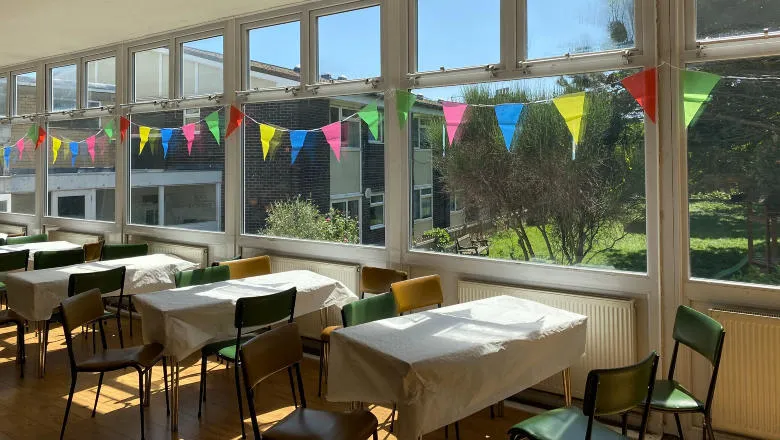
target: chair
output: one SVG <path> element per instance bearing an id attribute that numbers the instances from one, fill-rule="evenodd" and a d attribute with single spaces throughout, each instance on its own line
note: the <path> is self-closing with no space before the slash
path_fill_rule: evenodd
<path id="1" fill-rule="evenodd" d="M 148 244 L 144 243 L 138 244 L 104 244 L 102 247 L 102 252 L 100 258 L 101 261 L 135 257 L 147 255 L 148 253 Z"/>
<path id="2" fill-rule="evenodd" d="M 104 241 L 101 240 L 97 242 L 91 243 L 84 243 L 83 247 L 85 255 L 85 262 L 99 261 L 101 257 Z"/>
<path id="3" fill-rule="evenodd" d="M 144 378 L 150 383 L 152 367 L 162 358 L 166 400 L 166 408 L 168 408 L 167 366 L 163 354 L 164 347 L 157 343 L 123 349 L 108 349 L 103 328 L 103 321 L 104 309 L 100 289 L 94 289 L 65 299 L 60 306 L 60 312 L 62 316 L 63 327 L 70 363 L 71 383 L 61 431 L 60 439 L 63 438 L 74 393 L 78 373 L 85 372 L 100 373 L 95 402 L 93 407 L 92 418 L 95 415 L 104 373 L 133 367 L 139 374 L 139 386 L 141 425 L 141 438 L 145 439 L 144 418 L 144 405 L 148 404 L 148 397 L 144 399 Z M 74 355 L 73 339 L 71 334 L 73 329 L 94 323 L 98 323 L 103 351 L 85 359 L 81 357 L 78 361 Z"/>
<path id="4" fill-rule="evenodd" d="M 239 348 L 239 356 L 253 429 L 255 439 L 274 440 L 312 439 L 317 440 L 363 440 L 372 436 L 374 440 L 378 439 L 378 421 L 373 414 L 365 410 L 359 410 L 351 413 L 331 412 L 307 408 L 300 368 L 300 364 L 303 358 L 302 344 L 297 325 L 292 323 L 257 336 Z M 254 388 L 262 381 L 272 375 L 285 369 L 290 370 L 295 367 L 301 403 L 292 413 L 261 434 L 258 425 L 254 402 L 255 398 Z"/>
<path id="5" fill-rule="evenodd" d="M 69 278 L 68 297 L 70 297 L 94 289 L 98 289 L 102 295 L 119 291 L 117 313 L 113 313 L 105 311 L 102 319 L 109 319 L 115 317 L 116 321 L 120 343 L 120 347 L 124 348 L 121 320 L 121 309 L 126 271 L 126 267 L 123 266 L 116 268 L 103 271 L 71 274 Z M 95 345 L 94 330 L 94 323 L 93 326 L 93 350 Z"/>
<path id="6" fill-rule="evenodd" d="M 6 240 L 6 245 L 28 244 L 30 243 L 45 242 L 49 240 L 47 234 L 38 234 L 30 236 L 10 237 L 10 235 Z"/>
<path id="7" fill-rule="evenodd" d="M 38 270 L 54 268 L 67 266 L 84 263 L 85 261 L 83 248 L 75 248 L 77 249 L 72 249 L 53 251 L 40 251 L 35 253 L 33 262 L 34 270 Z"/>
<path id="8" fill-rule="evenodd" d="M 628 440 L 627 431 L 627 413 L 634 408 L 644 405 L 638 439 L 644 439 L 649 412 L 648 405 L 652 396 L 658 360 L 658 355 L 654 351 L 644 360 L 634 365 L 620 368 L 595 370 L 590 371 L 587 378 L 586 387 L 582 410 L 576 407 L 558 408 L 527 419 L 513 426 L 509 431 L 509 440 L 516 440 L 526 438 L 538 440 L 593 439 Z M 620 414 L 622 419 L 622 433 L 613 431 L 594 419 L 597 416 Z"/>
<path id="9" fill-rule="evenodd" d="M 395 298 L 398 308 L 398 312 L 401 314 L 414 310 L 435 305 L 440 307 L 443 302 L 443 294 L 440 277 L 439 275 L 432 275 L 399 282 L 391 284 L 391 290 Z"/>
<path id="10" fill-rule="evenodd" d="M 227 266 L 215 266 L 202 269 L 197 269 L 177 272 L 175 275 L 175 284 L 177 288 L 207 284 L 222 281 L 226 281 L 230 279 L 230 268 Z"/>
<path id="11" fill-rule="evenodd" d="M 205 346 L 201 351 L 201 374 L 198 417 L 201 417 L 201 407 L 206 395 L 206 374 L 207 356 L 217 354 L 219 358 L 229 362 L 235 362 L 237 358 L 237 353 L 241 344 L 251 339 L 255 335 L 242 333 L 245 329 L 251 327 L 267 327 L 273 324 L 286 319 L 288 323 L 292 322 L 294 315 L 295 301 L 297 293 L 296 287 L 284 291 L 269 295 L 241 298 L 237 299 L 234 323 L 236 330 L 236 338 L 228 340 L 214 342 Z M 238 398 L 239 414 L 241 419 L 242 433 L 242 438 L 245 438 L 244 421 L 241 397 L 241 390 L 238 364 L 236 365 L 235 372 L 236 389 Z M 289 372 L 291 387 L 294 391 L 292 369 Z M 297 405 L 297 400 L 293 403 Z"/>
<path id="12" fill-rule="evenodd" d="M 408 274 L 403 271 L 367 266 L 361 268 L 361 287 L 360 298 L 363 299 L 366 293 L 375 294 L 380 294 L 390 292 L 390 288 L 391 284 L 408 279 Z"/>
<path id="13" fill-rule="evenodd" d="M 25 320 L 20 316 L 10 309 L 0 311 L 0 326 L 4 326 L 9 324 L 13 324 L 16 326 L 17 348 L 16 361 L 20 366 L 20 377 L 24 378 L 24 366 L 26 358 L 25 351 Z"/>
<path id="14" fill-rule="evenodd" d="M 2 273 L 20 270 L 27 270 L 29 258 L 29 250 L 22 250 L 5 253 L 0 254 L 0 271 Z M 5 304 L 6 308 L 8 307 L 7 302 L 7 290 L 5 282 L 0 282 L 0 305 Z"/>
<path id="15" fill-rule="evenodd" d="M 270 257 L 266 256 L 258 256 L 249 258 L 234 260 L 219 262 L 215 262 L 212 266 L 226 266 L 230 268 L 230 279 L 240 279 L 250 277 L 271 274 Z"/>
<path id="16" fill-rule="evenodd" d="M 674 347 L 667 380 L 657 380 L 650 404 L 650 409 L 654 411 L 668 412 L 674 414 L 680 440 L 684 439 L 679 413 L 700 413 L 704 415 L 703 430 L 703 437 L 714 440 L 711 417 L 712 406 L 725 335 L 725 331 L 722 325 L 710 317 L 687 306 L 679 306 L 676 315 L 673 333 Z M 699 400 L 678 382 L 674 380 L 674 375 L 678 351 L 680 344 L 685 345 L 706 358 L 714 366 L 705 403 Z"/>

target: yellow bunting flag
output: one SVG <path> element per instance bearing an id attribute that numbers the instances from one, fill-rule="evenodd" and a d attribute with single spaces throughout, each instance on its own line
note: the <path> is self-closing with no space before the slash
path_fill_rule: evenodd
<path id="1" fill-rule="evenodd" d="M 140 126 L 139 129 L 139 136 L 140 140 L 139 149 L 139 155 L 141 154 L 148 140 L 151 129 L 151 127 L 144 126 Z"/>
<path id="2" fill-rule="evenodd" d="M 52 156 L 53 160 L 52 163 L 56 163 L 58 157 L 58 153 L 61 147 L 62 143 L 62 142 L 59 138 L 53 137 L 52 138 Z"/>
<path id="3" fill-rule="evenodd" d="M 576 149 L 576 145 L 580 142 L 582 134 L 582 123 L 585 112 L 585 92 L 579 92 L 561 96 L 553 99 L 554 104 L 561 115 L 564 119 L 573 139 L 572 152 L 572 159 L 575 159 Z"/>
<path id="4" fill-rule="evenodd" d="M 271 147 L 271 143 L 273 139 L 277 129 L 272 126 L 264 124 L 260 124 L 260 131 L 261 141 L 263 154 L 263 158 L 265 161 Z"/>

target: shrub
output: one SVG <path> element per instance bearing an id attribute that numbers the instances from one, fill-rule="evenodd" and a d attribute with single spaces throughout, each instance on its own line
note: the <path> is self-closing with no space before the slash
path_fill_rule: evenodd
<path id="1" fill-rule="evenodd" d="M 454 241 L 446 229 L 440 228 L 435 228 L 424 232 L 422 236 L 424 240 L 434 239 L 431 251 L 432 250 L 439 252 L 452 252 L 454 244 Z"/>
<path id="2" fill-rule="evenodd" d="M 344 216 L 341 212 L 331 208 L 327 214 L 320 213 L 316 205 L 310 200 L 303 199 L 299 195 L 297 198 L 274 202 L 267 209 L 266 229 L 259 232 L 264 235 L 326 241 L 330 241 L 359 244 L 359 225 L 356 219 Z"/>

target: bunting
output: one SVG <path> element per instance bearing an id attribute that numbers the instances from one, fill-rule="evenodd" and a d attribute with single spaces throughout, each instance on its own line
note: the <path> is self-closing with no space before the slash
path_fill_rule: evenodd
<path id="1" fill-rule="evenodd" d="M 169 142 L 173 134 L 173 130 L 169 128 L 160 128 L 161 140 L 164 154 L 164 158 L 167 158 L 167 155 L 169 147 Z"/>
<path id="2" fill-rule="evenodd" d="M 520 103 L 510 103 L 497 105 L 494 109 L 499 127 L 502 133 L 507 151 L 511 151 L 511 146 L 515 133 L 517 124 L 524 108 L 524 104 Z"/>
<path id="3" fill-rule="evenodd" d="M 308 133 L 306 130 L 290 130 L 291 154 L 291 164 L 294 164 L 297 157 L 299 153 L 303 147 Z"/>
<path id="4" fill-rule="evenodd" d="M 468 107 L 466 103 L 446 102 L 442 102 L 442 108 L 444 115 L 448 138 L 450 146 L 453 144 L 457 131 L 463 120 L 466 111 Z"/>
<path id="5" fill-rule="evenodd" d="M 149 136 L 151 129 L 150 127 L 146 126 L 139 126 L 139 137 L 140 141 L 139 146 L 139 154 L 140 156 L 143 151 L 145 146 L 148 141 Z"/>
<path id="6" fill-rule="evenodd" d="M 120 138 L 121 142 L 125 142 L 126 135 L 128 130 L 130 127 L 130 120 L 124 117 L 120 117 Z"/>
<path id="7" fill-rule="evenodd" d="M 572 160 L 576 159 L 576 149 L 581 139 L 582 133 L 582 121 L 585 114 L 585 92 L 578 92 L 557 97 L 552 100 L 554 104 L 565 121 L 573 139 L 572 146 Z"/>
<path id="8" fill-rule="evenodd" d="M 230 109 L 229 120 L 226 131 L 225 138 L 230 137 L 233 132 L 240 127 L 242 123 L 245 116 L 243 112 L 242 112 L 234 106 L 231 106 Z"/>
<path id="9" fill-rule="evenodd" d="M 25 148 L 24 139 L 23 137 L 22 139 L 20 139 L 16 142 L 16 146 L 19 153 L 19 160 L 22 160 L 23 158 L 23 153 Z"/>
<path id="10" fill-rule="evenodd" d="M 219 116 L 218 111 L 215 111 L 206 116 L 205 121 L 209 129 L 212 134 L 218 145 L 220 144 L 220 131 Z"/>
<path id="11" fill-rule="evenodd" d="M 656 123 L 657 97 L 657 68 L 651 68 L 625 78 L 621 82 L 642 108 L 653 123 Z"/>
<path id="12" fill-rule="evenodd" d="M 397 109 L 399 124 L 402 130 L 404 128 L 408 118 L 409 113 L 414 105 L 417 99 L 415 95 L 405 90 L 396 90 L 395 92 Z"/>
<path id="13" fill-rule="evenodd" d="M 340 158 L 341 152 L 340 148 L 341 146 L 341 123 L 342 122 L 338 121 L 322 127 L 322 131 L 327 141 L 335 155 L 336 159 L 340 162 Z"/>
<path id="14" fill-rule="evenodd" d="M 367 105 L 358 111 L 358 115 L 367 125 L 371 134 L 372 134 L 374 140 L 379 140 L 379 130 L 380 116 L 376 102 L 374 102 Z"/>
<path id="15" fill-rule="evenodd" d="M 75 165 L 76 160 L 79 153 L 79 143 L 77 142 L 70 142 L 69 147 L 70 147 L 71 159 L 71 166 L 74 167 Z"/>
<path id="16" fill-rule="evenodd" d="M 115 122 L 112 118 L 105 126 L 103 130 L 104 130 L 109 139 L 114 139 L 114 126 Z"/>
<path id="17" fill-rule="evenodd" d="M 94 135 L 87 138 L 86 141 L 87 146 L 87 150 L 93 164 L 95 161 L 95 144 L 96 138 Z"/>
<path id="18" fill-rule="evenodd" d="M 61 147 L 62 142 L 59 138 L 53 137 L 52 138 L 52 155 L 53 159 L 52 164 L 56 163 L 58 156 L 59 151 Z"/>
<path id="19" fill-rule="evenodd" d="M 259 126 L 263 156 L 263 160 L 266 160 L 271 147 L 271 143 L 273 139 L 276 132 L 276 128 L 272 126 L 264 124 L 260 124 Z"/>
<path id="20" fill-rule="evenodd" d="M 36 151 L 44 141 L 45 143 L 46 136 L 46 132 L 42 127 L 38 126 L 36 143 L 35 146 Z"/>
<path id="21" fill-rule="evenodd" d="M 4 164 L 7 169 L 10 164 L 10 159 L 12 148 L 10 147 L 5 147 L 3 148 L 3 152 Z"/>
<path id="22" fill-rule="evenodd" d="M 188 153 L 191 157 L 192 145 L 194 140 L 195 130 L 195 125 L 196 124 L 193 123 L 182 126 L 182 131 L 184 136 L 187 141 L 187 145 Z"/>
<path id="23" fill-rule="evenodd" d="M 682 74 L 685 126 L 688 127 L 697 120 L 703 109 L 704 105 L 709 99 L 711 91 L 722 78 L 718 75 L 706 72 L 682 70 Z"/>

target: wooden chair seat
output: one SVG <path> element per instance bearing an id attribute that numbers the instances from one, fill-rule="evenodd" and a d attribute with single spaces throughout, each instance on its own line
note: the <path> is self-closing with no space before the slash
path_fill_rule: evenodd
<path id="1" fill-rule="evenodd" d="M 361 410 L 350 413 L 333 412 L 303 408 L 299 408 L 284 419 L 262 434 L 263 440 L 364 440 L 373 436 L 378 426 L 377 418 L 369 411 Z"/>
<path id="2" fill-rule="evenodd" d="M 146 369 L 150 368 L 154 365 L 162 358 L 164 347 L 157 343 L 121 349 L 111 349 L 98 353 L 87 359 L 76 362 L 76 365 L 79 371 L 88 372 L 92 372 L 111 371 L 126 368 L 137 368 Z"/>

